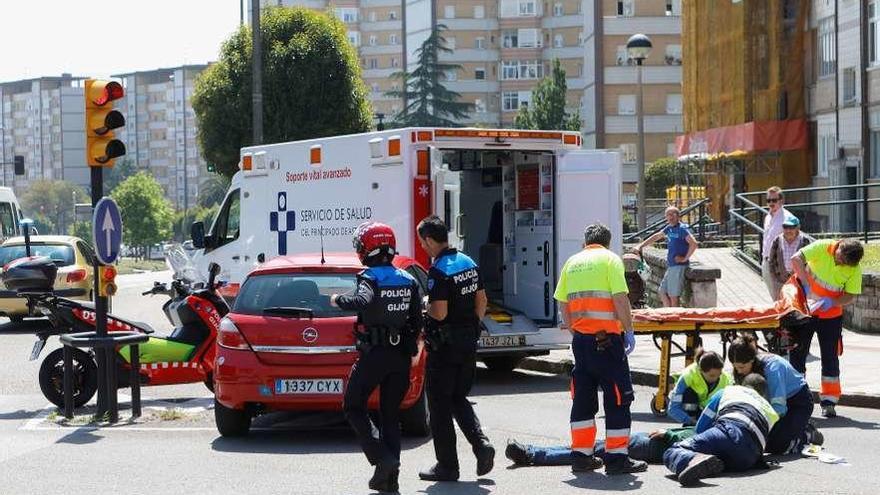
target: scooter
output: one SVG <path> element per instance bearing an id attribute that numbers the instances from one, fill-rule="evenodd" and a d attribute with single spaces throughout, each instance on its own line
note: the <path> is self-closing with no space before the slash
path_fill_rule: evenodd
<path id="1" fill-rule="evenodd" d="M 220 321 L 229 311 L 229 306 L 216 291 L 215 279 L 220 266 L 212 263 L 207 287 L 201 288 L 176 275 L 170 289 L 158 282 L 142 295 L 166 294 L 171 298 L 163 306 L 163 311 L 175 327 L 168 337 L 150 337 L 147 343 L 139 345 L 140 368 L 139 372 L 142 385 L 151 386 L 202 382 L 213 392 L 213 366 L 216 339 Z M 51 288 L 57 268 L 49 258 L 24 258 L 8 264 L 2 276 L 8 287 L 12 284 L 38 286 L 41 290 L 19 290 L 20 296 L 28 298 L 50 323 L 47 329 L 36 333 L 38 338 L 30 357 L 36 361 L 49 337 L 67 333 L 95 331 L 96 317 L 94 305 L 87 302 L 70 300 L 53 294 Z M 88 402 L 97 390 L 97 365 L 93 351 L 73 349 L 74 391 L 74 404 L 78 407 Z M 63 349 L 57 349 L 47 355 L 40 366 L 39 383 L 44 396 L 58 407 L 63 407 Z M 107 332 L 130 331 L 152 334 L 154 330 L 147 324 L 108 314 Z M 119 383 L 120 389 L 129 386 L 130 366 L 130 347 L 122 346 L 116 349 Z M 40 280 L 22 282 L 28 278 Z"/>

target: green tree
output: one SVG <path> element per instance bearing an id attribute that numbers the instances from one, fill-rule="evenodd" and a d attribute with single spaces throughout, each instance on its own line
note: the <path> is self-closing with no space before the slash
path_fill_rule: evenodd
<path id="1" fill-rule="evenodd" d="M 580 131 L 581 126 L 579 109 L 572 114 L 566 113 L 566 96 L 567 92 L 566 73 L 559 60 L 554 58 L 551 74 L 542 79 L 532 92 L 530 105 L 521 105 L 515 119 L 515 127 L 522 129 L 560 130 Z"/>
<path id="2" fill-rule="evenodd" d="M 92 237 L 91 226 L 91 221 L 76 221 L 69 227 L 68 234 L 72 236 L 78 237 L 84 240 L 91 246 L 93 241 Z"/>
<path id="3" fill-rule="evenodd" d="M 198 204 L 203 207 L 209 207 L 221 203 L 228 189 L 231 182 L 229 178 L 225 176 L 217 174 L 213 174 L 201 184 L 199 189 Z"/>
<path id="4" fill-rule="evenodd" d="M 405 98 L 406 104 L 400 113 L 393 117 L 392 125 L 401 127 L 412 126 L 431 126 L 454 127 L 459 125 L 452 119 L 466 119 L 471 108 L 471 104 L 458 101 L 461 95 L 454 91 L 448 90 L 441 82 L 449 72 L 461 69 L 462 65 L 445 63 L 439 60 L 440 54 L 452 52 L 443 36 L 446 26 L 441 24 L 436 26 L 430 35 L 416 51 L 417 65 L 413 72 L 400 71 L 391 76 L 400 80 L 404 89 L 399 91 L 388 91 L 387 95 L 394 98 Z"/>
<path id="5" fill-rule="evenodd" d="M 38 230 L 42 234 L 59 234 L 65 232 L 74 220 L 74 203 L 89 202 L 89 197 L 83 188 L 73 183 L 61 180 L 44 180 L 40 179 L 31 183 L 20 198 L 21 205 L 25 214 L 33 219 Z"/>
<path id="6" fill-rule="evenodd" d="M 699 168 L 693 163 L 682 164 L 673 158 L 660 158 L 647 165 L 645 171 L 645 178 L 646 196 L 649 198 L 666 198 L 666 189 L 677 184 L 684 185 L 688 182 L 685 176 L 689 174 L 693 177 L 699 172 Z M 691 179 L 691 185 L 700 185 L 695 183 Z"/>
<path id="7" fill-rule="evenodd" d="M 271 143 L 369 131 L 371 125 L 372 111 L 361 75 L 356 51 L 348 41 L 345 24 L 325 14 L 301 8 L 273 7 L 262 11 L 261 23 L 263 63 L 264 143 Z M 198 137 L 202 153 L 207 162 L 215 164 L 219 173 L 230 177 L 236 172 L 241 148 L 252 144 L 252 49 L 250 27 L 243 26 L 222 44 L 219 61 L 202 72 L 196 81 L 192 102 L 198 121 Z"/>
<path id="8" fill-rule="evenodd" d="M 119 206 L 123 222 L 123 242 L 130 246 L 138 247 L 143 254 L 147 246 L 170 239 L 172 229 L 173 209 L 166 198 L 160 185 L 148 172 L 142 171 L 120 183 L 110 195 Z"/>
<path id="9" fill-rule="evenodd" d="M 107 194 L 111 193 L 121 182 L 138 172 L 138 167 L 134 160 L 130 158 L 125 158 L 117 161 L 116 162 L 113 168 L 105 169 L 104 178 L 104 193 Z"/>
<path id="10" fill-rule="evenodd" d="M 209 207 L 197 206 L 189 209 L 185 213 L 181 210 L 175 212 L 173 222 L 173 233 L 175 241 L 183 242 L 190 239 L 190 230 L 193 223 L 199 221 L 203 222 L 208 229 L 221 206 L 216 203 Z"/>

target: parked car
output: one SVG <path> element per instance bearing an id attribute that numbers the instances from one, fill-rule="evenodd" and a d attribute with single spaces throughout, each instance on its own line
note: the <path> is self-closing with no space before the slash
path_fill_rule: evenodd
<path id="1" fill-rule="evenodd" d="M 216 427 L 222 436 L 239 436 L 248 433 L 253 416 L 272 411 L 340 411 L 345 388 L 352 364 L 357 360 L 354 336 L 356 314 L 329 305 L 330 294 L 352 292 L 356 285 L 356 276 L 364 267 L 353 253 L 346 254 L 314 255 L 281 256 L 269 261 L 249 274 L 242 285 L 230 314 L 221 321 L 214 373 Z M 426 352 L 421 341 L 417 355 L 413 357 L 409 387 L 401 407 L 401 425 L 405 435 L 428 436 L 429 428 L 424 383 Z M 397 256 L 393 264 L 411 274 L 418 280 L 424 294 L 427 277 L 425 269 L 413 259 Z M 368 407 L 378 408 L 378 393 L 373 393 Z M 300 309 L 280 315 L 277 308 Z"/>
<path id="2" fill-rule="evenodd" d="M 31 237 L 31 256 L 48 256 L 59 267 L 54 287 L 56 294 L 73 299 L 82 300 L 92 300 L 94 252 L 88 244 L 78 237 L 65 236 L 37 235 Z M 4 284 L 0 289 L 0 313 L 14 320 L 19 320 L 28 315 L 28 310 L 26 300 L 17 296 L 15 292 L 7 289 Z M 27 256 L 24 237 L 13 237 L 0 244 L 0 266 L 4 266 L 11 261 Z"/>

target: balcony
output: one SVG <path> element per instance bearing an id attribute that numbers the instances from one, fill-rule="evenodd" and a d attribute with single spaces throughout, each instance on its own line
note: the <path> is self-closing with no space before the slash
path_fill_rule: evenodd
<path id="1" fill-rule="evenodd" d="M 635 33 L 644 33 L 648 35 L 677 35 L 681 34 L 681 16 L 633 17 L 623 17 L 609 16 L 604 18 L 604 35 L 622 35 L 629 36 Z"/>
<path id="2" fill-rule="evenodd" d="M 541 26 L 546 29 L 552 29 L 574 27 L 584 27 L 584 15 L 563 15 L 565 16 L 551 17 L 544 17 L 542 20 Z"/>
<path id="3" fill-rule="evenodd" d="M 387 21 L 367 22 L 361 21 L 359 24 L 359 30 L 362 32 L 389 31 L 395 31 L 400 32 L 402 29 L 402 22 L 399 20 L 385 20 Z"/>
<path id="4" fill-rule="evenodd" d="M 643 82 L 646 84 L 681 84 L 682 80 L 681 66 L 643 66 Z M 637 84 L 637 75 L 636 66 L 614 66 L 612 67 L 605 67 L 604 72 L 605 84 Z"/>
<path id="5" fill-rule="evenodd" d="M 359 48 L 360 55 L 365 56 L 392 54 L 402 54 L 403 52 L 402 45 L 399 44 L 395 45 L 370 45 L 361 45 Z"/>
<path id="6" fill-rule="evenodd" d="M 645 133 L 683 133 L 684 131 L 681 115 L 648 115 L 644 117 L 644 123 Z M 637 120 L 635 115 L 630 116 L 610 115 L 605 117 L 605 132 L 609 134 L 637 134 Z"/>

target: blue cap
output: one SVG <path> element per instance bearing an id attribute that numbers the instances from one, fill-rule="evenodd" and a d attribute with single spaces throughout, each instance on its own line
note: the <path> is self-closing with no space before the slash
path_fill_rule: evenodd
<path id="1" fill-rule="evenodd" d="M 796 216 L 792 215 L 787 215 L 789 216 L 786 216 L 783 222 L 783 227 L 798 227 L 800 226 L 800 222 L 798 218 Z"/>

